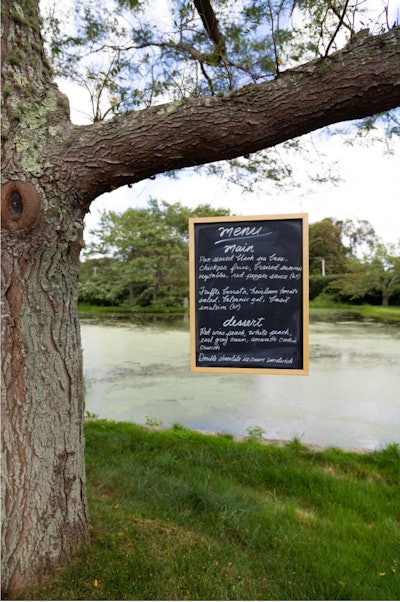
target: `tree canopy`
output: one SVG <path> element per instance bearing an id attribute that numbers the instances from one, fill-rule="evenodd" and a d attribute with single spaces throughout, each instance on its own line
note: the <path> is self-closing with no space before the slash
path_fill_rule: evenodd
<path id="1" fill-rule="evenodd" d="M 339 295 L 339 297 L 356 301 L 362 300 L 369 295 L 369 298 L 378 298 L 383 306 L 388 306 L 391 301 L 394 297 L 399 298 L 400 288 L 400 245 L 390 245 L 387 247 L 380 243 L 365 257 L 363 261 L 358 261 L 353 256 L 347 264 L 347 273 L 331 283 L 330 290 Z"/>
<path id="2" fill-rule="evenodd" d="M 10 75 L 21 64 L 22 48 L 9 49 L 4 67 L 10 69 L 4 92 L 10 118 L 19 121 L 19 144 L 28 148 L 26 166 L 34 167 L 44 156 L 50 168 L 60 148 L 64 156 L 62 179 L 70 180 L 71 172 L 80 176 L 71 181 L 85 181 L 85 187 L 75 191 L 86 205 L 100 194 L 122 185 L 135 183 L 157 174 L 233 159 L 236 167 L 261 177 L 279 179 L 282 172 L 277 158 L 263 152 L 281 143 L 288 143 L 308 132 L 339 122 L 367 118 L 369 128 L 377 117 L 399 105 L 397 50 L 399 31 L 390 20 L 389 4 L 376 12 L 360 0 L 322 1 L 269 0 L 262 4 L 249 0 L 238 2 L 177 2 L 170 5 L 153 1 L 76 2 L 71 1 L 67 13 L 57 1 L 48 9 L 46 22 L 52 63 L 58 74 L 74 78 L 88 90 L 92 103 L 94 125 L 106 117 L 115 116 L 97 127 L 76 129 L 65 120 L 61 131 L 56 125 L 35 152 L 23 135 L 33 119 L 37 127 L 44 119 L 21 105 L 20 94 L 35 94 L 25 76 Z M 24 36 L 24 44 L 31 49 L 30 65 L 41 66 L 39 23 L 21 6 L 10 1 L 8 16 L 17 28 L 30 28 L 30 36 Z M 50 94 L 50 71 L 30 74 L 37 84 Z M 41 99 L 35 108 L 51 122 L 53 110 Z M 68 113 L 66 99 L 51 92 L 58 111 Z M 3 136 L 13 131 L 9 119 L 4 119 Z M 398 133 L 398 124 L 392 122 L 390 133 Z M 85 161 L 86 154 L 92 152 L 92 161 Z M 107 138 L 107 154 L 101 144 Z"/>
<path id="3" fill-rule="evenodd" d="M 63 9 L 57 2 L 44 4 L 51 56 L 57 75 L 72 78 L 87 90 L 92 102 L 92 120 L 96 121 L 128 109 L 143 108 L 170 100 L 226 94 L 240 87 L 272 80 L 301 64 L 326 57 L 347 45 L 356 43 L 372 34 L 383 33 L 396 24 L 397 15 L 390 11 L 390 4 L 383 2 L 378 11 L 373 3 L 353 1 L 268 0 L 262 3 L 249 0 L 231 3 L 224 0 L 182 0 L 169 4 L 153 0 L 111 0 L 101 3 L 88 0 L 84 3 L 70 1 Z"/>
<path id="4" fill-rule="evenodd" d="M 275 81 L 294 72 L 305 63 L 318 64 L 340 50 L 338 59 L 342 60 L 342 48 L 360 43 L 371 34 L 383 33 L 392 27 L 397 17 L 387 1 L 378 9 L 358 0 L 336 2 L 328 1 L 269 0 L 263 3 L 246 0 L 238 2 L 199 0 L 195 2 L 181 1 L 166 5 L 155 0 L 139 1 L 111 0 L 101 5 L 91 0 L 84 4 L 71 2 L 63 13 L 58 6 L 48 4 L 46 21 L 50 52 L 58 75 L 75 81 L 85 93 L 91 105 L 91 119 L 96 122 L 135 109 L 141 109 L 171 101 L 175 102 L 206 97 L 227 97 L 235 91 L 246 92 L 249 86 Z M 279 142 L 288 147 L 299 146 L 300 137 L 306 130 L 277 138 L 272 144 L 261 144 L 256 153 L 239 149 L 235 156 L 227 156 L 229 164 L 195 158 L 185 167 L 198 168 L 206 162 L 208 170 L 234 180 L 248 189 L 268 178 L 280 186 L 290 179 L 292 172 L 290 161 L 284 160 L 275 147 Z M 399 134 L 398 113 L 379 110 L 360 121 L 364 131 L 374 131 L 377 121 L 388 137 Z M 321 181 L 332 176 L 330 167 L 325 161 L 314 177 Z M 284 106 L 296 115 L 296 100 L 288 98 Z M 342 119 L 336 118 L 327 125 Z M 321 157 L 313 163 L 321 163 Z"/>
<path id="5" fill-rule="evenodd" d="M 190 209 L 177 203 L 170 204 L 152 199 L 147 207 L 127 209 L 123 212 L 107 211 L 102 214 L 98 228 L 91 233 L 95 237 L 85 250 L 85 256 L 101 258 L 88 261 L 93 273 L 87 273 L 81 282 L 79 296 L 81 300 L 100 305 L 116 305 L 122 300 L 128 302 L 130 306 L 151 307 L 153 311 L 177 308 L 181 311 L 188 296 L 188 218 L 196 216 L 200 217 L 224 215 L 230 214 L 226 209 L 203 205 Z"/>

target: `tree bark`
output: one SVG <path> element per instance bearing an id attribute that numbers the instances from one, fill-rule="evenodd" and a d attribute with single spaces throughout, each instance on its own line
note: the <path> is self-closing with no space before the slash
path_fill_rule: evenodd
<path id="1" fill-rule="evenodd" d="M 52 236 L 50 241 L 40 227 L 27 237 L 9 235 L 3 243 L 2 274 L 3 299 L 2 334 L 3 360 L 3 389 L 6 393 L 2 402 L 2 515 L 4 519 L 2 531 L 2 569 L 3 595 L 13 595 L 32 586 L 45 571 L 70 558 L 88 538 L 84 460 L 82 366 L 78 319 L 76 309 L 78 268 L 76 252 L 73 246 Z"/>
<path id="2" fill-rule="evenodd" d="M 11 3 L 7 0 L 3 3 L 2 72 L 3 111 L 2 132 L 2 322 L 2 399 L 1 416 L 2 438 L 2 598 L 18 596 L 34 585 L 45 572 L 66 561 L 88 540 L 88 527 L 85 482 L 83 414 L 82 358 L 77 308 L 78 261 L 82 238 L 82 216 L 77 199 L 68 190 L 68 184 L 57 174 L 53 162 L 45 158 L 47 147 L 70 127 L 67 102 L 51 81 L 50 71 L 43 56 L 38 17 L 30 2 Z"/>
<path id="3" fill-rule="evenodd" d="M 78 265 L 84 214 L 98 195 L 124 184 L 133 183 L 158 173 L 247 154 L 338 121 L 360 118 L 400 105 L 400 28 L 351 46 L 336 55 L 289 72 L 271 82 L 242 89 L 223 97 L 185 100 L 118 117 L 107 122 L 78 127 L 70 125 L 68 103 L 54 85 L 44 55 L 35 0 L 4 0 L 2 50 L 3 115 L 2 198 L 2 338 L 2 446 L 2 563 L 3 597 L 20 595 L 46 571 L 69 559 L 88 539 L 84 460 L 82 359 L 77 310 Z"/>

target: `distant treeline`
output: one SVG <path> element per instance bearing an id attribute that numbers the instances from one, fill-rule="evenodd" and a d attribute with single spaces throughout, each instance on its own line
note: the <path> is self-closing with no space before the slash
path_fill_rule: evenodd
<path id="1" fill-rule="evenodd" d="M 186 308 L 188 296 L 188 217 L 229 216 L 229 210 L 222 208 L 215 209 L 206 204 L 190 209 L 178 203 L 170 204 L 163 201 L 151 200 L 145 208 L 131 208 L 121 213 L 106 211 L 102 214 L 98 228 L 90 232 L 91 238 L 84 251 L 80 272 L 79 302 L 102 306 L 127 306 L 133 309 L 160 311 L 182 310 Z M 326 218 L 309 226 L 310 300 L 323 296 L 329 296 L 335 301 L 350 303 L 367 303 L 387 306 L 391 304 L 400 305 L 400 245 L 384 245 L 378 238 L 371 224 L 365 220 L 340 220 Z"/>

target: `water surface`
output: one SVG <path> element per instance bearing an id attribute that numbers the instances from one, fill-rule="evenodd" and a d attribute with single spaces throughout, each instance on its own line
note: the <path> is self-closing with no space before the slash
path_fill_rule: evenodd
<path id="1" fill-rule="evenodd" d="M 131 322 L 94 324 L 82 321 L 82 341 L 84 352 L 84 370 L 87 384 L 86 409 L 100 417 L 144 424 L 148 418 L 157 420 L 168 426 L 179 423 L 189 428 L 246 435 L 248 427 L 258 426 L 265 430 L 265 438 L 289 440 L 296 436 L 306 443 L 343 447 L 375 449 L 400 440 L 400 327 L 370 323 L 338 323 L 318 322 L 310 325 L 310 376 L 235 374 L 190 373 L 188 325 L 182 321 L 175 324 L 136 324 Z"/>

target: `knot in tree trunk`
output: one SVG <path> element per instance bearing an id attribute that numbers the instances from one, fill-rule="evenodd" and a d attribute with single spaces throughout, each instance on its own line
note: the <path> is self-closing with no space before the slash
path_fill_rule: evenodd
<path id="1" fill-rule="evenodd" d="M 18 232 L 28 232 L 32 230 L 39 220 L 42 205 L 40 197 L 35 187 L 32 183 L 15 180 L 7 183 L 2 187 L 1 198 L 1 214 L 2 228 L 11 233 Z"/>

